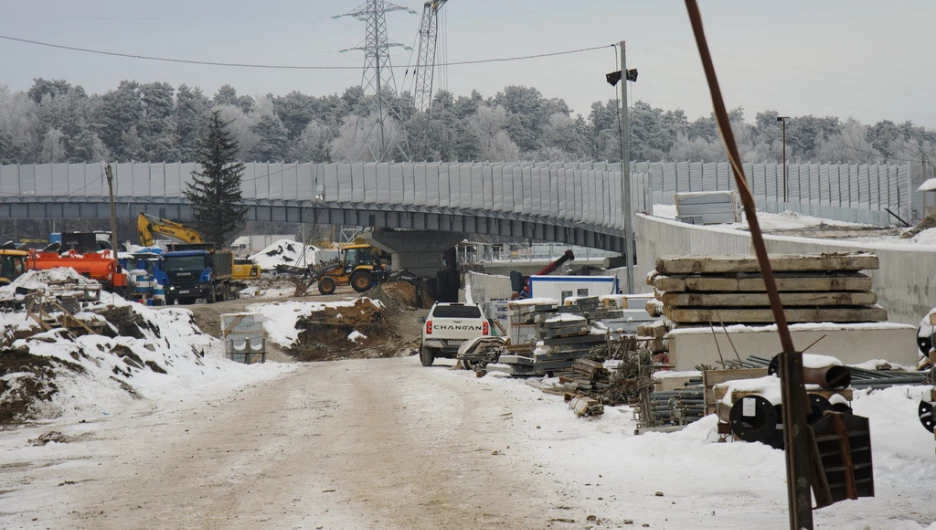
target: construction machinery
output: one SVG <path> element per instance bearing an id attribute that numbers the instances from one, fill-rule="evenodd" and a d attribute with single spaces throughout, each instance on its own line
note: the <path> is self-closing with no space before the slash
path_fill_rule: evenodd
<path id="1" fill-rule="evenodd" d="M 72 268 L 81 275 L 100 282 L 105 289 L 120 293 L 125 291 L 128 284 L 127 275 L 115 257 L 113 251 L 91 252 L 80 254 L 72 249 L 60 254 L 59 252 L 58 243 L 54 243 L 44 251 L 29 251 L 26 263 L 28 270 L 45 270 L 60 267 Z"/>
<path id="2" fill-rule="evenodd" d="M 153 245 L 157 235 L 166 237 L 171 240 L 186 244 L 206 245 L 199 232 L 194 229 L 179 223 L 141 212 L 138 216 L 138 231 L 141 245 L 148 247 Z M 261 274 L 261 267 L 246 260 L 236 260 L 233 266 L 232 278 L 236 280 L 258 279 Z M 209 245 L 212 250 L 214 245 Z"/>
<path id="3" fill-rule="evenodd" d="M 28 270 L 27 260 L 30 252 L 22 250 L 17 250 L 12 247 L 14 246 L 11 242 L 0 246 L 0 285 L 7 285 L 16 279 Z"/>
<path id="4" fill-rule="evenodd" d="M 343 246 L 340 250 L 340 256 L 337 260 L 306 269 L 281 265 L 277 267 L 277 271 L 285 273 L 303 273 L 307 283 L 297 285 L 295 296 L 302 296 L 312 284 L 317 282 L 319 292 L 324 295 L 333 294 L 338 286 L 345 286 L 349 285 L 357 292 L 365 292 L 376 282 L 385 281 L 389 270 L 381 261 L 380 252 L 369 244 L 351 244 Z"/>
<path id="5" fill-rule="evenodd" d="M 159 267 L 155 272 L 157 282 L 165 288 L 167 306 L 177 301 L 181 304 L 191 303 L 201 298 L 210 303 L 237 298 L 238 294 L 232 275 L 234 258 L 232 252 L 228 250 L 215 251 L 211 244 L 193 244 L 184 246 L 184 250 L 171 250 L 162 254 L 159 259 Z"/>
<path id="6" fill-rule="evenodd" d="M 166 237 L 174 241 L 185 243 L 203 243 L 203 240 L 197 231 L 184 225 L 165 219 L 160 218 L 146 213 L 140 213 L 138 216 L 138 231 L 141 245 L 146 247 L 153 246 L 157 235 Z"/>
<path id="7" fill-rule="evenodd" d="M 511 271 L 510 276 L 513 293 L 513 298 L 525 298 L 529 297 L 530 289 L 528 278 L 524 278 L 520 272 L 516 271 Z M 536 276 L 543 276 L 548 275 L 558 269 L 567 262 L 576 259 L 573 252 L 570 248 L 561 256 L 536 273 Z"/>

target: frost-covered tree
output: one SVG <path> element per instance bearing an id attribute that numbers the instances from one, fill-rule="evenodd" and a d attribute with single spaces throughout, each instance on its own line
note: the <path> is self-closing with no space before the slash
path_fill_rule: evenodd
<path id="1" fill-rule="evenodd" d="M 122 156 L 118 159 L 130 162 L 137 162 L 145 160 L 146 154 L 143 148 L 141 140 L 135 126 L 131 126 L 127 131 L 122 134 L 121 138 Z"/>
<path id="2" fill-rule="evenodd" d="M 235 138 L 226 128 L 219 111 L 214 111 L 210 120 L 206 135 L 200 143 L 197 153 L 197 162 L 201 165 L 202 171 L 193 171 L 192 178 L 185 193 L 192 204 L 195 225 L 206 240 L 220 246 L 226 245 L 235 231 L 244 223 L 247 207 L 242 205 L 241 182 L 245 164 L 237 160 L 238 147 Z"/>
<path id="3" fill-rule="evenodd" d="M 279 119 L 275 114 L 262 116 L 257 124 L 251 127 L 251 131 L 259 140 L 246 154 L 248 160 L 260 162 L 270 162 L 283 161 L 288 157 L 289 149 L 289 143 L 288 132 Z"/>
<path id="4" fill-rule="evenodd" d="M 40 163 L 60 163 L 66 161 L 66 151 L 64 139 L 64 134 L 58 129 L 51 129 L 46 134 L 43 140 L 40 158 Z"/>
<path id="5" fill-rule="evenodd" d="M 311 121 L 307 125 L 300 136 L 294 158 L 299 161 L 306 162 L 330 162 L 329 144 L 334 138 L 334 134 L 328 127 L 317 121 Z"/>
<path id="6" fill-rule="evenodd" d="M 254 124 L 252 117 L 245 114 L 240 107 L 229 105 L 224 105 L 213 108 L 219 113 L 223 122 L 227 124 L 227 129 L 233 136 L 239 148 L 238 155 L 238 159 L 243 160 L 246 158 L 246 154 L 258 143 L 259 139 L 255 133 L 251 130 Z"/>
<path id="7" fill-rule="evenodd" d="M 184 84 L 179 86 L 176 96 L 174 111 L 178 149 L 180 160 L 193 160 L 198 147 L 199 139 L 203 137 L 207 129 L 207 125 L 211 115 L 211 103 L 198 87 L 190 88 Z"/>
<path id="8" fill-rule="evenodd" d="M 330 144 L 331 158 L 337 162 L 374 162 L 381 153 L 381 143 L 376 116 L 361 117 L 354 115 L 346 117 L 340 128 L 337 136 Z M 399 122 L 387 116 L 384 120 L 384 137 L 387 142 L 385 153 L 390 157 L 396 157 L 403 142 L 403 132 Z"/>

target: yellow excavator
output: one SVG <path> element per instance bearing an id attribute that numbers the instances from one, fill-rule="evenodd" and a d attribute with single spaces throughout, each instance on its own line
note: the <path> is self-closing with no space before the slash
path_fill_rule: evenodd
<path id="1" fill-rule="evenodd" d="M 177 242 L 193 244 L 204 243 L 202 237 L 196 230 L 179 223 L 141 212 L 138 216 L 138 232 L 141 245 L 148 247 L 154 244 L 157 236 L 162 236 Z M 258 279 L 261 274 L 261 267 L 246 260 L 235 260 L 233 265 L 232 278 L 238 280 Z"/>

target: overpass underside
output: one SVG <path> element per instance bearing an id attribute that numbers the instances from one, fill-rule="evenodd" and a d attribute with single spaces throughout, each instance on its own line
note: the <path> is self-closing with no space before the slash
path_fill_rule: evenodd
<path id="1" fill-rule="evenodd" d="M 345 204 L 339 203 L 314 203 L 302 201 L 271 201 L 252 200 L 242 202 L 248 206 L 247 222 L 260 221 L 372 227 L 405 230 L 440 231 L 510 237 L 514 238 L 562 243 L 618 252 L 624 252 L 623 232 L 592 224 L 552 219 L 529 215 L 464 209 Z M 61 197 L 33 198 L 0 201 L 0 219 L 109 219 L 109 204 L 106 198 L 83 198 L 79 201 L 63 202 Z M 135 219 L 140 212 L 183 222 L 193 220 L 191 206 L 182 200 L 157 202 L 150 198 L 120 197 L 117 202 L 117 218 L 122 219 Z"/>

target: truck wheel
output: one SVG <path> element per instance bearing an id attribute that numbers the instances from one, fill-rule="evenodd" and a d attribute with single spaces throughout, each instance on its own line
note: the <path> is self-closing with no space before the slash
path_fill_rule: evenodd
<path id="1" fill-rule="evenodd" d="M 221 291 L 221 300 L 222 302 L 226 302 L 231 299 L 231 286 L 226 284 L 225 284 L 223 289 Z"/>
<path id="2" fill-rule="evenodd" d="M 373 281 L 371 272 L 361 270 L 355 272 L 351 275 L 350 282 L 352 287 L 356 292 L 363 293 L 369 289 Z"/>
<path id="3" fill-rule="evenodd" d="M 334 293 L 336 288 L 336 283 L 334 279 L 329 277 L 322 277 L 318 282 L 318 289 L 321 295 L 330 295 Z"/>
<path id="4" fill-rule="evenodd" d="M 424 346 L 420 347 L 420 361 L 423 366 L 428 367 L 432 365 L 435 359 L 435 354 L 433 350 Z"/>
<path id="5" fill-rule="evenodd" d="M 216 288 L 212 287 L 208 302 L 208 303 L 212 303 L 212 304 L 217 302 L 217 292 Z"/>

